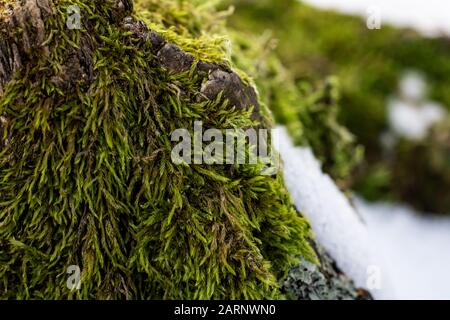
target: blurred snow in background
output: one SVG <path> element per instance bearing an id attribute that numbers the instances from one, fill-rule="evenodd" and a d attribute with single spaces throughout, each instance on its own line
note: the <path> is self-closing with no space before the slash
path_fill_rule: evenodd
<path id="1" fill-rule="evenodd" d="M 435 36 L 443 33 L 450 34 L 450 1 L 446 0 L 351 0 L 303 0 L 303 2 L 322 8 L 335 9 L 341 12 L 351 14 L 362 16 L 367 16 L 369 8 L 374 7 L 380 10 L 382 23 L 385 23 L 401 27 L 410 27 L 430 36 Z"/>
<path id="2" fill-rule="evenodd" d="M 390 277 L 390 282 L 395 290 L 396 298 L 403 299 L 450 299 L 450 219 L 443 216 L 422 215 L 404 206 L 384 203 L 370 204 L 358 198 L 355 202 L 355 206 L 366 222 L 371 241 L 387 261 L 385 266 Z"/>
<path id="3" fill-rule="evenodd" d="M 420 141 L 426 137 L 431 127 L 440 121 L 442 121 L 447 114 L 446 109 L 440 104 L 427 100 L 427 96 L 428 90 L 425 77 L 420 73 L 416 71 L 406 71 L 401 80 L 399 87 L 400 91 L 398 96 L 391 99 L 388 103 L 388 118 L 391 130 L 390 134 L 395 137 L 402 137 L 414 141 Z"/>

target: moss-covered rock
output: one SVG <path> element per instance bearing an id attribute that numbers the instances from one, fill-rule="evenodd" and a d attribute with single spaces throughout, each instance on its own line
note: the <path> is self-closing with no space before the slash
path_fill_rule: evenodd
<path id="1" fill-rule="evenodd" d="M 260 298 L 276 298 L 280 296 L 278 283 L 293 263 L 295 254 L 315 262 L 315 253 L 306 240 L 310 237 L 309 227 L 292 206 L 280 176 L 259 176 L 261 165 L 225 166 L 176 166 L 170 161 L 171 133 L 178 128 L 191 128 L 194 120 L 203 120 L 206 126 L 220 129 L 263 125 L 250 117 L 259 108 L 252 85 L 239 79 L 232 69 L 192 41 L 189 52 L 132 17 L 131 1 L 49 1 L 2 1 L 0 23 L 3 56 L 11 58 L 2 60 L 2 88 L 0 113 L 6 120 L 3 126 L 3 137 L 10 137 L 0 153 L 0 291 L 3 298 Z M 208 76 L 214 70 L 229 75 L 234 89 L 241 90 L 243 99 L 235 101 L 233 95 L 223 95 Z M 78 265 L 82 270 L 80 291 L 70 291 L 66 286 L 66 272 L 69 265 Z M 82 29 L 72 31 L 65 26 L 69 4 L 81 7 Z M 212 95 L 200 93 L 205 86 Z"/>
<path id="2" fill-rule="evenodd" d="M 0 0 L 0 106 L 2 148 L 0 152 L 0 299 L 46 298 L 107 299 L 270 299 L 283 297 L 280 288 L 290 268 L 302 260 L 319 264 L 309 225 L 293 206 L 280 174 L 269 176 L 259 175 L 265 165 L 175 165 L 171 160 L 171 133 L 180 127 L 191 131 L 194 120 L 202 120 L 205 128 L 267 128 L 272 121 L 266 105 L 260 102 L 252 81 L 232 65 L 224 38 L 209 29 L 216 26 L 187 16 L 188 12 L 204 13 L 190 1 L 140 1 L 138 14 L 133 13 L 133 2 L 126 0 L 36 0 L 28 1 Z M 80 7 L 81 29 L 67 29 L 68 7 L 74 5 Z M 74 265 L 81 268 L 80 289 L 67 288 L 68 267 Z M 196 10 L 190 11 L 178 10 L 181 5 Z"/>
<path id="3" fill-rule="evenodd" d="M 311 145 L 322 161 L 327 171 L 331 172 L 341 187 L 346 188 L 350 184 L 349 175 L 358 165 L 362 155 L 362 148 L 357 146 L 352 135 L 337 121 L 338 102 L 337 83 L 333 78 L 316 88 L 305 82 L 298 87 L 281 62 L 274 50 L 274 39 L 268 34 L 257 36 L 238 30 L 225 28 L 232 11 L 228 8 L 219 12 L 214 5 L 220 5 L 222 1 L 203 1 L 174 0 L 162 2 L 155 0 L 138 0 L 138 5 L 145 18 L 158 21 L 177 35 L 192 37 L 201 42 L 206 32 L 214 38 L 224 54 L 228 55 L 233 63 L 248 74 L 237 71 L 245 80 L 250 76 L 257 86 L 262 114 L 273 113 L 276 120 L 287 126 L 291 134 L 299 144 Z M 365 290 L 356 289 L 351 279 L 341 273 L 320 245 L 311 240 L 319 260 L 318 265 L 301 258 L 300 263 L 290 269 L 287 282 L 283 281 L 283 291 L 290 299 L 313 299 L 315 295 L 302 295 L 285 288 L 286 283 L 293 281 L 300 275 L 307 278 L 319 277 L 327 280 L 327 286 L 323 287 L 321 299 L 349 299 L 372 298 Z M 319 287 L 306 282 L 298 282 L 295 287 L 305 292 L 317 291 Z M 303 269 L 305 262 L 311 268 Z M 203 30 L 198 26 L 204 26 Z"/>

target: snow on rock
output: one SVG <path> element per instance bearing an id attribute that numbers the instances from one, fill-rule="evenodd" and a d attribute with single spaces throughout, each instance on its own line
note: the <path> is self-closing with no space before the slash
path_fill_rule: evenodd
<path id="1" fill-rule="evenodd" d="M 351 278 L 355 281 L 356 286 L 368 289 L 377 298 L 393 298 L 393 293 L 389 285 L 389 280 L 383 267 L 384 263 L 377 255 L 376 251 L 372 246 L 367 229 L 347 198 L 338 188 L 332 179 L 322 172 L 320 164 L 309 147 L 294 147 L 285 127 L 278 127 L 274 133 L 276 147 L 283 160 L 283 169 L 286 185 L 298 210 L 302 212 L 309 220 L 318 241 L 324 247 L 337 263 L 338 267 Z M 379 278 L 372 282 L 374 276 Z"/>
<path id="2" fill-rule="evenodd" d="M 450 277 L 449 273 L 450 267 L 450 218 L 442 216 L 420 215 L 408 207 L 384 203 L 369 204 L 361 199 L 357 199 L 354 204 L 362 215 L 368 226 L 370 240 L 382 251 L 388 263 L 386 267 L 391 277 L 391 282 L 395 290 L 397 299 L 450 299 Z"/>

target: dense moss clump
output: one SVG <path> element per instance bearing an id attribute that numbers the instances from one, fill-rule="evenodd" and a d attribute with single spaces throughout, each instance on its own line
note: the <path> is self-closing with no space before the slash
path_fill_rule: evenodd
<path id="1" fill-rule="evenodd" d="M 202 44 L 202 48 L 208 48 L 208 42 L 204 40 L 205 34 L 212 37 L 221 54 L 230 56 L 233 63 L 243 69 L 247 74 L 237 71 L 245 80 L 250 75 L 257 85 L 262 113 L 266 115 L 269 107 L 276 119 L 288 127 L 293 138 L 299 143 L 311 145 L 329 171 L 333 172 L 343 187 L 348 183 L 349 172 L 354 170 L 360 159 L 362 151 L 354 142 L 353 136 L 343 127 L 337 123 L 337 93 L 335 79 L 331 79 L 319 88 L 313 88 L 305 82 L 299 88 L 293 81 L 273 50 L 273 40 L 265 34 L 261 37 L 226 28 L 226 23 L 232 12 L 229 8 L 217 12 L 216 6 L 222 1 L 186 0 L 174 0 L 161 2 L 157 0 L 138 0 L 137 4 L 141 15 L 148 21 L 157 21 L 170 31 L 170 37 L 189 37 Z M 314 299 L 318 297 L 315 293 L 320 291 L 320 299 L 371 299 L 370 294 L 363 290 L 356 289 L 352 281 L 340 271 L 331 259 L 315 240 L 309 240 L 318 258 L 318 263 L 313 263 L 298 256 L 300 263 L 293 266 L 289 271 L 287 278 L 282 281 L 282 291 L 289 299 Z M 321 281 L 313 283 L 301 281 L 301 279 L 317 279 L 326 279 L 323 286 Z M 311 294 L 300 294 L 298 290 Z M 293 282 L 291 288 L 286 285 Z M 304 268 L 306 263 L 309 268 Z"/>
<path id="2" fill-rule="evenodd" d="M 143 17 L 150 21 L 157 21 L 170 31 L 162 31 L 172 38 L 186 37 L 193 38 L 205 50 L 210 50 L 212 44 L 219 55 L 229 56 L 233 63 L 248 74 L 256 83 L 262 105 L 266 106 L 273 114 L 276 121 L 287 126 L 291 135 L 297 143 L 311 146 L 324 165 L 324 169 L 333 176 L 343 188 L 351 183 L 351 175 L 362 159 L 363 149 L 355 143 L 354 138 L 345 127 L 338 123 L 339 98 L 337 81 L 334 77 L 312 87 L 306 80 L 299 85 L 281 62 L 277 54 L 273 37 L 268 32 L 258 36 L 240 29 L 226 28 L 229 18 L 233 18 L 232 10 L 226 6 L 222 11 L 217 11 L 216 7 L 225 1 L 206 1 L 202 0 L 190 1 L 174 0 L 161 2 L 145 0 L 138 0 L 137 4 Z M 246 80 L 248 75 L 240 73 Z M 189 51 L 189 45 L 184 48 Z M 206 42 L 204 36 L 208 35 Z"/>
<path id="3" fill-rule="evenodd" d="M 74 0 L 0 1 L 1 87 L 0 107 L 3 147 L 0 154 L 0 298 L 178 298 L 182 299 L 235 298 L 280 298 L 279 284 L 298 256 L 317 263 L 315 252 L 309 244 L 310 227 L 292 206 L 280 175 L 260 176 L 262 165 L 174 165 L 171 160 L 171 133 L 180 127 L 191 130 L 194 120 L 203 120 L 205 128 L 212 127 L 220 129 L 266 126 L 269 122 L 257 100 L 254 87 L 235 73 L 220 50 L 207 42 L 181 37 L 170 30 L 160 34 L 132 16 L 132 1 Z M 68 268 L 71 264 L 81 267 L 81 288 L 72 292 L 66 286 Z M 68 29 L 66 25 L 68 5 L 77 5 L 81 10 L 81 29 Z M 229 76 L 218 80 L 211 76 L 215 71 Z M 155 29 L 164 30 L 165 26 L 155 19 Z"/>
<path id="4" fill-rule="evenodd" d="M 398 179 L 399 173 L 392 170 L 415 172 L 420 163 L 412 161 L 401 161 L 415 159 L 415 154 L 405 154 L 406 150 L 397 150 L 404 155 L 396 157 L 395 164 L 385 156 L 380 137 L 388 128 L 386 105 L 388 98 L 395 93 L 397 86 L 405 70 L 418 70 L 424 74 L 430 87 L 430 98 L 450 108 L 450 81 L 448 75 L 450 71 L 450 41 L 446 38 L 424 38 L 415 31 L 403 29 L 397 29 L 384 24 L 380 30 L 369 30 L 364 19 L 344 15 L 331 11 L 316 9 L 296 0 L 248 0 L 238 1 L 228 0 L 227 4 L 232 4 L 236 7 L 235 14 L 230 17 L 230 24 L 233 28 L 255 34 L 271 31 L 271 37 L 278 39 L 275 51 L 282 63 L 289 67 L 289 73 L 294 82 L 305 82 L 320 83 L 327 77 L 334 75 L 339 79 L 340 97 L 339 121 L 349 129 L 365 149 L 365 164 L 349 180 L 355 183 L 355 188 L 365 196 L 371 199 L 390 199 L 409 202 L 419 208 L 440 212 L 450 210 L 450 208 L 439 205 L 446 197 L 450 189 L 450 185 L 443 182 L 445 177 L 435 184 L 435 175 L 448 176 L 449 171 L 442 171 L 443 167 L 433 167 L 429 162 L 427 167 L 436 174 L 419 177 L 413 182 L 410 178 L 400 183 Z M 440 145 L 434 144 L 433 149 L 443 153 L 448 142 Z M 435 190 L 434 195 L 426 190 Z M 411 192 L 412 188 L 421 195 Z M 413 148 L 421 148 L 420 144 Z"/>
<path id="5" fill-rule="evenodd" d="M 141 1 L 137 3 L 138 15 L 133 14 L 132 0 L 34 0 L 26 1 L 0 0 L 0 84 L 1 148 L 0 155 L 0 298 L 155 299 L 242 299 L 283 298 L 280 288 L 289 270 L 300 261 L 320 264 L 308 224 L 293 207 L 280 174 L 270 176 L 260 175 L 264 165 L 175 165 L 171 160 L 171 132 L 184 127 L 192 133 L 193 121 L 202 120 L 204 128 L 266 128 L 272 122 L 266 104 L 260 103 L 256 90 L 247 76 L 233 67 L 227 42 L 219 28 L 221 15 L 202 1 Z M 69 266 L 79 266 L 81 270 L 80 289 L 67 288 Z M 81 15 L 80 29 L 68 28 L 67 22 L 71 4 L 79 7 Z"/>

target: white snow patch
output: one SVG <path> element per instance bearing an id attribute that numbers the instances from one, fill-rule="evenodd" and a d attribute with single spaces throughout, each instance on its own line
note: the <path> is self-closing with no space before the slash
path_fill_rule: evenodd
<path id="1" fill-rule="evenodd" d="M 375 7 L 379 9 L 382 24 L 386 23 L 400 27 L 408 27 L 413 28 L 428 36 L 435 36 L 443 34 L 450 35 L 450 21 L 449 17 L 450 7 L 450 2 L 443 0 L 365 0 L 303 0 L 304 2 L 321 8 L 334 9 L 344 13 L 366 17 L 370 14 L 369 9 Z"/>
<path id="2" fill-rule="evenodd" d="M 388 262 L 387 267 L 391 282 L 394 288 L 398 299 L 450 299 L 450 217 L 427 215 L 420 215 L 407 207 L 384 203 L 370 204 L 360 199 L 355 201 L 355 205 L 367 223 L 370 239 L 383 253 Z"/>
<path id="3" fill-rule="evenodd" d="M 401 100 L 393 99 L 388 105 L 388 115 L 390 126 L 395 135 L 403 137 L 413 141 L 418 141 L 424 139 L 432 126 L 442 120 L 446 113 L 441 105 L 434 103 L 428 103 L 418 106 Z"/>
<path id="4" fill-rule="evenodd" d="M 283 160 L 283 168 L 286 185 L 296 206 L 308 219 L 311 224 L 317 240 L 326 249 L 336 262 L 339 268 L 353 280 L 358 287 L 369 289 L 376 298 L 392 298 L 393 294 L 384 266 L 384 262 L 378 256 L 371 243 L 367 229 L 346 197 L 338 188 L 330 177 L 322 172 L 320 164 L 313 154 L 310 148 L 300 147 L 294 147 L 285 127 L 278 127 L 274 133 L 275 141 L 278 145 L 277 148 Z M 369 288 L 371 272 L 375 269 L 380 273 L 380 288 Z"/>
<path id="5" fill-rule="evenodd" d="M 425 80 L 425 76 L 421 73 L 413 70 L 410 70 L 403 73 L 399 86 L 401 96 L 406 100 L 415 101 L 421 101 L 427 96 L 428 90 L 427 84 Z"/>
<path id="6" fill-rule="evenodd" d="M 430 128 L 441 120 L 448 114 L 442 105 L 432 102 L 426 102 L 427 86 L 424 76 L 417 72 L 409 71 L 404 74 L 399 84 L 400 93 L 400 97 L 392 99 L 388 104 L 388 119 L 392 133 L 396 136 L 403 137 L 414 141 L 418 141 L 424 139 L 428 133 Z"/>

